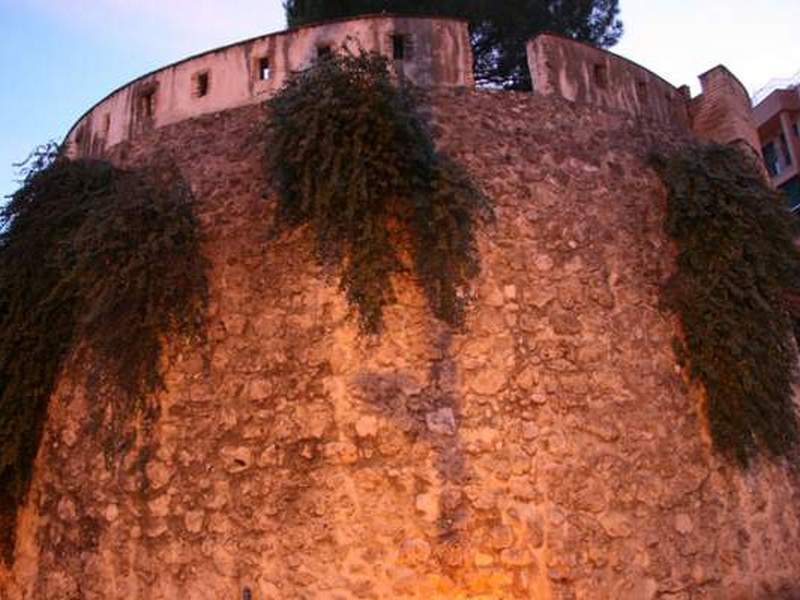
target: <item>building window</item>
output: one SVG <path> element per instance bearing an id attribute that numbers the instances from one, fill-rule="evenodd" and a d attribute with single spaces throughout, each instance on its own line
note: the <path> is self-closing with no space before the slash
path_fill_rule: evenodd
<path id="1" fill-rule="evenodd" d="M 608 85 L 608 74 L 606 65 L 602 64 L 594 64 L 594 81 L 596 86 L 601 89 L 607 89 Z"/>
<path id="2" fill-rule="evenodd" d="M 207 72 L 198 73 L 195 78 L 195 94 L 198 98 L 207 96 L 209 92 L 210 86 L 210 74 L 206 71 Z"/>
<path id="3" fill-rule="evenodd" d="M 271 75 L 270 66 L 270 58 L 265 56 L 259 59 L 258 67 L 258 71 L 259 79 L 263 81 L 269 80 Z"/>
<path id="4" fill-rule="evenodd" d="M 332 56 L 332 50 L 330 45 L 321 45 L 317 47 L 317 59 L 321 60 L 329 58 Z"/>
<path id="5" fill-rule="evenodd" d="M 780 191 L 784 193 L 787 197 L 789 209 L 796 214 L 800 209 L 800 178 L 795 177 L 779 188 Z"/>
<path id="6" fill-rule="evenodd" d="M 106 114 L 104 118 L 104 133 L 107 138 L 108 135 L 110 130 L 111 124 L 111 116 L 110 114 Z"/>
<path id="7" fill-rule="evenodd" d="M 791 154 L 789 149 L 785 135 L 782 132 L 780 135 L 780 144 L 783 157 L 783 164 L 787 166 L 792 164 Z"/>
<path id="8" fill-rule="evenodd" d="M 772 177 L 776 177 L 781 171 L 774 143 L 770 142 L 761 148 L 767 170 Z"/>
<path id="9" fill-rule="evenodd" d="M 402 61 L 408 59 L 408 36 L 400 34 L 391 34 L 392 48 L 392 53 L 393 59 Z"/>

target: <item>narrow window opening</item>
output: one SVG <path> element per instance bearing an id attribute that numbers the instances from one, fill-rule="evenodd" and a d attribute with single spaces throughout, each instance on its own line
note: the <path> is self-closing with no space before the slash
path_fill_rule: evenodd
<path id="1" fill-rule="evenodd" d="M 155 90 L 149 90 L 151 91 L 142 92 L 139 97 L 138 110 L 139 116 L 142 118 L 151 118 L 154 116 L 155 108 Z"/>
<path id="2" fill-rule="evenodd" d="M 326 59 L 332 57 L 332 50 L 330 45 L 321 45 L 317 47 L 317 55 L 318 59 Z"/>
<path id="3" fill-rule="evenodd" d="M 780 174 L 781 168 L 778 158 L 774 142 L 770 142 L 762 147 L 762 152 L 767 169 L 769 173 L 773 178 Z"/>
<path id="4" fill-rule="evenodd" d="M 143 99 L 144 103 L 144 112 L 147 117 L 152 117 L 154 114 L 154 92 L 150 92 L 145 95 Z"/>
<path id="5" fill-rule="evenodd" d="M 104 118 L 104 131 L 106 136 L 107 136 L 110 130 L 111 124 L 111 116 L 110 114 L 106 114 Z"/>
<path id="6" fill-rule="evenodd" d="M 407 56 L 407 42 L 408 36 L 399 34 L 395 34 L 391 35 L 392 43 L 393 60 L 406 60 Z"/>
<path id="7" fill-rule="evenodd" d="M 637 97 L 641 103 L 647 102 L 648 98 L 648 92 L 646 83 L 640 80 L 637 84 Z"/>
<path id="8" fill-rule="evenodd" d="M 208 72 L 199 73 L 196 77 L 196 97 L 203 97 L 208 95 L 210 88 L 210 76 Z"/>
<path id="9" fill-rule="evenodd" d="M 263 81 L 271 79 L 270 78 L 271 73 L 270 68 L 270 61 L 269 57 L 262 57 L 259 61 L 258 67 L 259 79 Z"/>
<path id="10" fill-rule="evenodd" d="M 608 85 L 608 76 L 607 69 L 606 65 L 602 64 L 594 64 L 594 80 L 597 87 L 601 89 L 607 89 Z"/>
<path id="11" fill-rule="evenodd" d="M 782 132 L 780 135 L 780 142 L 783 158 L 784 165 L 791 165 L 792 163 L 791 155 L 787 141 L 786 137 Z"/>

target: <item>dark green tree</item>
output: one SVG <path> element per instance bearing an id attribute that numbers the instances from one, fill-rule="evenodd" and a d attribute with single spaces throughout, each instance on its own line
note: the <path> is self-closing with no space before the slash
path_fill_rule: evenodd
<path id="1" fill-rule="evenodd" d="M 363 14 L 386 12 L 401 14 L 427 14 L 468 18 L 474 57 L 474 70 L 477 84 L 519 90 L 531 90 L 531 82 L 527 62 L 525 45 L 528 39 L 543 31 L 549 31 L 602 47 L 610 47 L 618 41 L 623 30 L 619 16 L 619 0 L 453 0 L 284 0 L 288 24 L 292 27 L 314 22 Z"/>

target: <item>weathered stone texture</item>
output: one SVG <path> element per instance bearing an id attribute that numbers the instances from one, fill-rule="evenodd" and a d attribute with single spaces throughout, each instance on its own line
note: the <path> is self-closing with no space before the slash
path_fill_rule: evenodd
<path id="1" fill-rule="evenodd" d="M 274 239 L 267 235 L 274 201 L 260 174 L 259 108 L 249 107 L 153 131 L 134 145 L 117 147 L 114 159 L 131 166 L 157 150 L 173 156 L 197 197 L 211 284 L 208 342 L 202 347 L 172 349 L 157 420 L 141 425 L 135 446 L 108 463 L 88 414 L 104 400 L 88 395 L 78 376 L 65 377 L 54 399 L 29 503 L 20 517 L 20 541 L 13 571 L 0 576 L 0 597 L 7 599 L 241 598 L 246 587 L 255 599 L 520 598 L 603 600 L 800 598 L 800 487 L 782 465 L 758 464 L 746 475 L 711 454 L 703 434 L 696 396 L 686 385 L 670 349 L 677 322 L 658 307 L 659 287 L 673 267 L 672 249 L 662 232 L 666 194 L 646 162 L 652 141 L 680 141 L 671 130 L 645 130 L 632 118 L 526 94 L 444 91 L 433 96 L 434 131 L 443 149 L 469 168 L 495 202 L 497 221 L 479 232 L 483 271 L 473 288 L 465 331 L 451 331 L 431 317 L 418 287 L 410 279 L 397 280 L 398 304 L 388 308 L 386 333 L 376 338 L 360 337 L 335 280 L 315 267 L 307 230 Z"/>

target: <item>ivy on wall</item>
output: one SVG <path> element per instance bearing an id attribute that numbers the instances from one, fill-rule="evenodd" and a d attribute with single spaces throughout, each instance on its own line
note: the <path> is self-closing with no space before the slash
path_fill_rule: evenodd
<path id="1" fill-rule="evenodd" d="M 760 448 L 775 456 L 786 456 L 796 445 L 799 433 L 792 388 L 798 376 L 798 358 L 793 335 L 793 324 L 788 311 L 786 291 L 798 288 L 800 280 L 800 255 L 794 244 L 793 222 L 780 197 L 768 187 L 753 158 L 733 146 L 694 145 L 654 157 L 654 163 L 668 190 L 667 232 L 678 245 L 677 271 L 663 292 L 666 304 L 681 316 L 685 338 L 677 344 L 678 353 L 688 364 L 691 376 L 705 385 L 706 409 L 715 448 L 746 466 Z"/>
<path id="2" fill-rule="evenodd" d="M 207 293 L 204 262 L 201 257 L 190 192 L 173 168 L 165 165 L 137 171 L 124 171 L 102 161 L 68 160 L 53 145 L 35 152 L 23 184 L 0 215 L 0 446 L 0 541 L 7 553 L 12 549 L 15 514 L 28 489 L 51 395 L 62 367 L 71 355 L 94 368 L 83 367 L 93 378 L 114 389 L 112 410 L 118 421 L 143 407 L 143 398 L 160 386 L 159 366 L 163 341 L 167 335 L 201 336 Z"/>
<path id="3" fill-rule="evenodd" d="M 491 216 L 488 204 L 463 169 L 437 152 L 425 122 L 419 112 L 420 92 L 394 82 L 386 59 L 376 53 L 338 53 L 320 60 L 311 68 L 296 74 L 268 103 L 266 175 L 276 182 L 279 194 L 278 229 L 286 229 L 308 224 L 314 232 L 316 256 L 322 264 L 341 268 L 341 285 L 351 305 L 358 309 L 362 330 L 375 333 L 381 328 L 383 308 L 395 300 L 390 277 L 403 269 L 402 248 L 410 248 L 412 267 L 437 318 L 456 326 L 462 322 L 464 310 L 463 292 L 470 278 L 480 271 L 474 236 L 476 221 Z"/>

